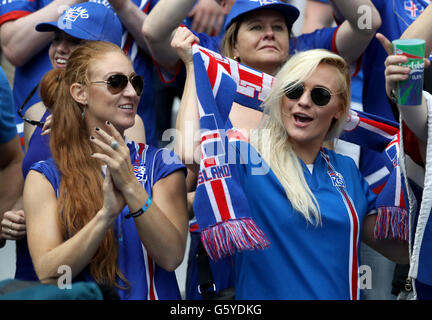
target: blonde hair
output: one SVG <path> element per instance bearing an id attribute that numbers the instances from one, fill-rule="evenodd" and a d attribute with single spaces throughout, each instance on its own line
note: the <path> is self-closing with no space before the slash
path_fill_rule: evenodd
<path id="1" fill-rule="evenodd" d="M 284 188 L 288 199 L 291 203 L 294 209 L 301 213 L 308 222 L 317 225 L 321 224 L 321 217 L 318 203 L 306 182 L 300 162 L 290 143 L 290 139 L 282 120 L 282 98 L 286 89 L 303 82 L 310 77 L 321 63 L 335 67 L 338 71 L 335 75 L 338 79 L 339 88 L 338 93 L 344 115 L 330 125 L 327 135 L 326 140 L 338 137 L 344 126 L 350 105 L 350 78 L 349 67 L 343 58 L 326 50 L 317 49 L 307 51 L 294 55 L 282 68 L 276 76 L 272 89 L 263 104 L 264 112 L 268 115 L 260 126 L 262 130 L 258 130 L 257 134 L 251 136 L 251 142 L 268 164 Z"/>
<path id="2" fill-rule="evenodd" d="M 234 54 L 233 52 L 237 39 L 238 30 L 240 26 L 241 22 L 239 21 L 234 21 L 227 29 L 221 43 L 221 54 L 229 58 L 234 59 Z"/>

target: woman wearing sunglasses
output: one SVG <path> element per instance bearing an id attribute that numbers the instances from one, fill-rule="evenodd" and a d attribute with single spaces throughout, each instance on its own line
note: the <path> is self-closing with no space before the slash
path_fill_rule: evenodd
<path id="1" fill-rule="evenodd" d="M 124 138 L 124 132 L 133 125 L 140 94 L 143 89 L 143 79 L 135 74 L 130 61 L 120 48 L 110 43 L 96 41 L 86 43 L 71 54 L 65 70 L 53 70 L 44 77 L 43 82 L 53 76 L 59 79 L 51 86 L 46 86 L 41 96 L 46 99 L 56 95 L 50 141 L 53 158 L 33 165 L 27 177 L 24 189 L 24 205 L 27 217 L 27 231 L 30 251 L 38 277 L 43 282 L 56 281 L 62 274 L 58 272 L 60 266 L 68 266 L 74 280 L 95 281 L 99 284 L 115 287 L 122 299 L 181 299 L 174 271 L 183 259 L 187 233 L 185 174 L 184 166 L 171 151 L 133 142 Z"/>
<path id="2" fill-rule="evenodd" d="M 54 38 L 49 47 L 48 56 L 53 69 L 64 69 L 71 54 L 74 50 L 88 41 L 99 40 L 108 41 L 120 45 L 121 41 L 121 26 L 120 22 L 112 10 L 96 3 L 87 2 L 72 6 L 61 16 L 66 17 L 71 12 L 86 11 L 89 17 L 85 19 L 79 18 L 69 22 L 66 29 L 61 23 L 65 23 L 61 17 L 59 21 L 39 23 L 36 28 L 39 32 L 54 32 Z M 31 165 L 39 161 L 45 160 L 51 157 L 51 152 L 49 148 L 49 135 L 52 118 L 51 113 L 57 96 L 53 95 L 52 99 L 45 99 L 45 103 L 39 102 L 27 108 L 27 103 L 37 92 L 46 91 L 38 85 L 29 94 L 17 112 L 24 119 L 24 128 L 23 132 L 25 152 L 22 168 L 24 177 L 28 174 Z M 8 231 L 8 239 L 16 240 L 17 256 L 15 278 L 22 280 L 37 280 L 28 250 L 27 242 L 25 236 L 25 215 L 22 209 L 22 196 L 11 211 L 4 212 L 3 224 L 12 226 Z M 142 119 L 136 114 L 134 125 L 126 130 L 125 135 L 133 141 L 145 143 L 145 131 Z M 113 86 L 124 88 L 128 82 L 123 79 L 113 79 Z M 46 85 L 57 80 L 52 76 L 50 81 L 45 81 Z M 91 34 L 82 30 L 94 30 Z M 26 107 L 26 113 L 22 114 Z"/>
<path id="3" fill-rule="evenodd" d="M 391 259 L 404 263 L 409 259 L 407 245 L 398 242 L 373 241 L 373 231 L 376 217 L 375 202 L 376 198 L 363 178 L 352 159 L 322 147 L 323 143 L 338 136 L 345 123 L 350 103 L 350 78 L 349 69 L 344 59 L 337 55 L 324 50 L 311 50 L 294 55 L 278 72 L 271 91 L 263 104 L 265 115 L 249 141 L 237 142 L 237 165 L 240 181 L 251 208 L 251 216 L 269 239 L 270 247 L 263 250 L 241 252 L 234 256 L 236 299 L 359 299 L 359 248 L 361 240 Z M 196 95 L 190 47 L 194 37 L 182 38 L 180 33 L 175 41 L 177 51 L 187 65 L 188 75 L 184 96 L 192 98 L 181 105 L 186 116 L 182 121 L 194 121 L 195 126 L 199 128 L 197 115 Z M 269 168 L 265 174 L 254 174 L 256 166 Z"/>

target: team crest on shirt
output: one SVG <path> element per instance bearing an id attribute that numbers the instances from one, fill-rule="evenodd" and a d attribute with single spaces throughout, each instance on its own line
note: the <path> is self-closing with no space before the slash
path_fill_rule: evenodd
<path id="1" fill-rule="evenodd" d="M 332 183 L 334 187 L 340 187 L 344 188 L 346 187 L 343 176 L 339 173 L 335 171 L 329 171 L 328 173 L 331 179 Z"/>
<path id="2" fill-rule="evenodd" d="M 140 182 L 144 185 L 144 184 L 147 180 L 146 167 L 142 166 L 133 166 L 133 170 L 136 177 Z"/>
<path id="3" fill-rule="evenodd" d="M 404 8 L 407 14 L 410 18 L 414 20 L 415 19 L 425 10 L 424 6 L 417 4 L 413 1 L 409 0 L 411 1 L 404 1 Z"/>

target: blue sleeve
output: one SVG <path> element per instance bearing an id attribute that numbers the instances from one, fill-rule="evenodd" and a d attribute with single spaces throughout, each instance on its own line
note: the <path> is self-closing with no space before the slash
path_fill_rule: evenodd
<path id="1" fill-rule="evenodd" d="M 48 181 L 49 181 L 53 188 L 57 195 L 58 193 L 58 189 L 60 185 L 60 175 L 56 165 L 55 164 L 54 160 L 51 158 L 45 161 L 40 161 L 33 164 L 30 169 L 38 172 L 44 175 Z"/>
<path id="2" fill-rule="evenodd" d="M 376 212 L 376 203 L 377 195 L 374 193 L 372 191 L 369 185 L 366 181 L 361 175 L 360 170 L 359 173 L 361 180 L 362 186 L 367 202 L 367 214 L 368 214 L 374 211 Z"/>
<path id="3" fill-rule="evenodd" d="M 0 143 L 4 143 L 8 142 L 17 135 L 17 131 L 15 123 L 14 106 L 14 102 L 12 92 L 5 74 L 2 68 L 0 66 Z"/>
<path id="4" fill-rule="evenodd" d="M 334 38 L 336 34 L 337 27 L 332 27 L 330 28 L 325 28 L 317 30 L 312 33 L 307 34 L 303 34 L 298 37 L 293 37 L 290 41 L 290 55 L 300 52 L 312 49 L 326 49 L 335 52 L 334 42 Z"/>
<path id="5" fill-rule="evenodd" d="M 181 169 L 184 173 L 186 177 L 187 171 L 186 166 L 185 166 L 177 155 L 171 151 L 167 149 L 158 149 L 154 154 L 152 163 L 151 174 L 151 187 L 158 181 L 166 177 L 172 173 Z"/>
<path id="6" fill-rule="evenodd" d="M 28 0 L 24 1 L 0 1 L 0 25 L 5 22 L 18 19 L 39 9 L 39 1 L 35 0 L 31 1 L 32 0 Z"/>

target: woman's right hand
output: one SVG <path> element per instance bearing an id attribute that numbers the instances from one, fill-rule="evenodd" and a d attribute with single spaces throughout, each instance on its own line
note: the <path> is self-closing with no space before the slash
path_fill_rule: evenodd
<path id="1" fill-rule="evenodd" d="M 398 81 L 406 80 L 409 76 L 410 72 L 410 68 L 399 65 L 408 61 L 408 57 L 401 55 L 390 55 L 386 58 L 385 63 L 386 68 L 385 71 L 386 93 L 390 97 L 391 90 L 395 89 Z"/>
<path id="2" fill-rule="evenodd" d="M 106 216 L 110 220 L 114 221 L 118 215 L 126 205 L 126 202 L 122 194 L 115 186 L 112 179 L 109 167 L 107 167 L 104 181 L 103 185 L 104 199 L 104 203 L 102 211 Z"/>
<path id="3" fill-rule="evenodd" d="M 176 31 L 171 42 L 171 47 L 176 51 L 178 55 L 183 61 L 186 66 L 189 64 L 193 63 L 192 44 L 195 42 L 199 43 L 199 38 L 194 35 L 187 27 L 179 26 Z"/>

